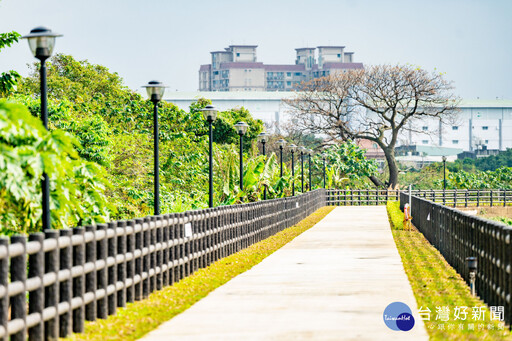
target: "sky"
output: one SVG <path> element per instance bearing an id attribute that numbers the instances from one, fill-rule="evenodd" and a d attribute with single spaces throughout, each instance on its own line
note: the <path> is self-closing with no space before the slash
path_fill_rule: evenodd
<path id="1" fill-rule="evenodd" d="M 169 86 L 168 91 L 196 91 L 198 87 L 198 75 L 199 65 L 211 63 L 210 51 L 220 50 L 232 44 L 257 44 L 257 60 L 269 64 L 293 64 L 295 60 L 295 48 L 328 45 L 346 45 L 345 51 L 354 51 L 354 61 L 367 65 L 384 64 L 413 64 L 430 71 L 443 72 L 448 80 L 453 81 L 455 94 L 466 99 L 512 98 L 512 0 L 275 0 L 271 1 L 209 0 L 0 0 L 0 32 L 16 31 L 24 35 L 37 26 L 44 26 L 64 35 L 56 41 L 54 53 L 72 54 L 77 59 L 104 65 L 121 76 L 130 88 L 137 90 L 151 79 L 161 80 Z M 22 42 L 0 52 L 0 72 L 13 69 L 24 75 L 28 74 L 27 64 L 35 61 L 26 42 Z"/>

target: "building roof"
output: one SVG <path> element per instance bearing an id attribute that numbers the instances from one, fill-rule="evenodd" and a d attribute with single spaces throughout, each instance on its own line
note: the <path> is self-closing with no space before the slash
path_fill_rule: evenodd
<path id="1" fill-rule="evenodd" d="M 263 63 L 259 62 L 226 62 L 220 64 L 220 68 L 222 69 L 239 68 L 249 68 L 253 69 L 260 68 L 264 68 L 264 67 Z"/>
<path id="2" fill-rule="evenodd" d="M 317 48 L 345 48 L 345 46 L 317 46 Z"/>
<path id="3" fill-rule="evenodd" d="M 207 71 L 211 70 L 211 64 L 205 64 L 207 65 L 202 65 L 200 66 L 200 70 L 198 71 Z"/>
<path id="4" fill-rule="evenodd" d="M 462 152 L 464 149 L 437 146 L 419 145 L 403 145 L 395 148 L 399 151 L 402 150 L 409 151 L 413 150 L 421 153 L 425 153 L 425 155 L 434 156 L 449 156 L 456 155 Z"/>
<path id="5" fill-rule="evenodd" d="M 317 48 L 311 47 L 306 47 L 302 48 L 298 48 L 294 49 L 297 51 L 306 50 L 314 50 Z"/>
<path id="6" fill-rule="evenodd" d="M 206 98 L 213 101 L 218 100 L 273 100 L 278 101 L 289 98 L 295 98 L 296 94 L 295 92 L 287 91 L 202 91 L 188 92 L 176 91 L 174 92 L 170 91 L 164 94 L 164 100 L 169 102 L 185 100 L 196 100 L 200 98 Z"/>
<path id="7" fill-rule="evenodd" d="M 264 65 L 265 70 L 268 71 L 304 71 L 305 69 L 305 65 L 303 64 L 286 64 L 280 65 L 276 64 L 272 64 L 270 65 Z"/>
<path id="8" fill-rule="evenodd" d="M 246 47 L 255 48 L 259 46 L 257 45 L 229 45 L 229 47 Z"/>
<path id="9" fill-rule="evenodd" d="M 468 100 L 470 99 L 465 99 L 460 102 L 458 107 L 463 108 L 512 108 L 512 99 L 474 99 Z"/>
<path id="10" fill-rule="evenodd" d="M 219 53 L 231 53 L 231 51 L 211 51 L 210 53 L 212 54 Z"/>
<path id="11" fill-rule="evenodd" d="M 354 52 L 344 52 L 344 54 L 354 54 Z"/>
<path id="12" fill-rule="evenodd" d="M 351 63 L 331 62 L 324 62 L 323 65 L 322 69 L 364 69 L 364 67 L 362 63 Z M 313 67 L 314 70 L 320 70 L 320 67 L 319 69 L 317 64 L 317 68 Z"/>

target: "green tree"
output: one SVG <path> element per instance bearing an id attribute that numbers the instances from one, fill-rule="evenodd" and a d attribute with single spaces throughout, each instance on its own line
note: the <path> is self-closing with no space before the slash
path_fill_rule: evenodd
<path id="1" fill-rule="evenodd" d="M 6 97 L 12 93 L 16 88 L 17 83 L 21 77 L 16 71 L 11 70 L 0 73 L 0 97 Z M 21 35 L 14 31 L 6 33 L 0 33 L 0 51 L 5 48 L 10 46 L 18 42 Z"/>

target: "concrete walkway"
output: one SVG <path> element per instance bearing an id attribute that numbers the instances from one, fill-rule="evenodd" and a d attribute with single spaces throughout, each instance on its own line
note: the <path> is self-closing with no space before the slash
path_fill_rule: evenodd
<path id="1" fill-rule="evenodd" d="M 364 340 L 429 340 L 425 328 L 417 313 L 416 303 L 390 230 L 385 206 L 361 207 L 337 207 L 316 225 L 248 271 L 238 276 L 216 290 L 184 312 L 148 334 L 142 340 Z M 412 310 L 416 323 L 413 329 L 407 332 L 390 330 L 383 322 L 383 312 L 387 305 L 396 301 L 405 302 Z"/>

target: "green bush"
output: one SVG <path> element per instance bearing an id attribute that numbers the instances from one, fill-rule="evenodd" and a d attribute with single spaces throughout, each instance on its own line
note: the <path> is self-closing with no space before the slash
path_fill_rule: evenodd
<path id="1" fill-rule="evenodd" d="M 404 213 L 400 210 L 400 203 L 397 201 L 388 201 L 386 205 L 389 219 L 390 223 L 394 230 L 403 230 Z"/>

